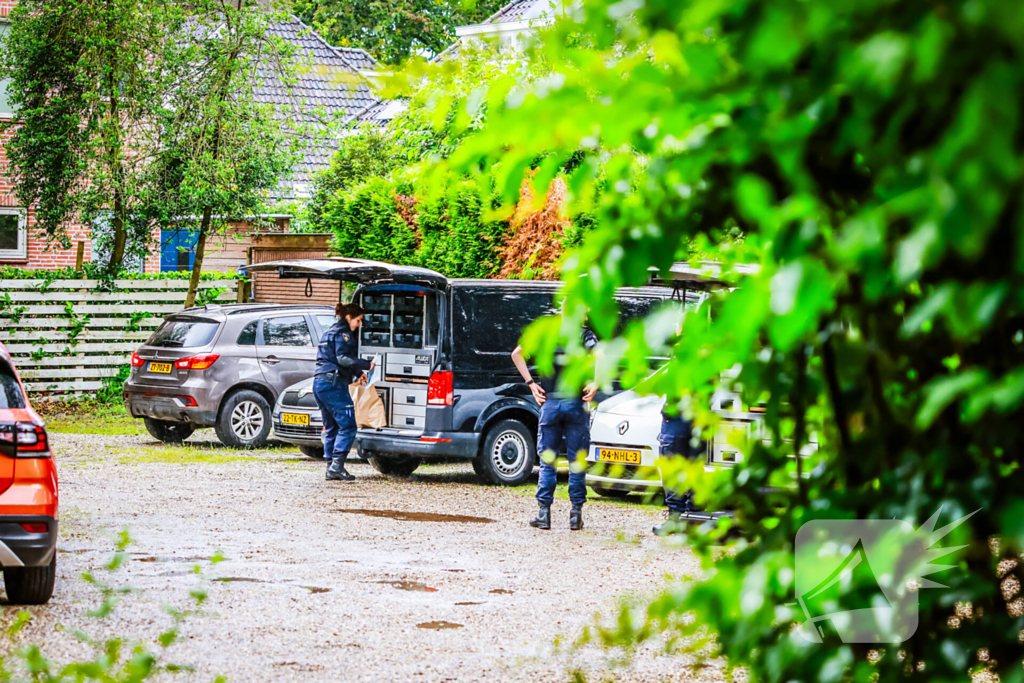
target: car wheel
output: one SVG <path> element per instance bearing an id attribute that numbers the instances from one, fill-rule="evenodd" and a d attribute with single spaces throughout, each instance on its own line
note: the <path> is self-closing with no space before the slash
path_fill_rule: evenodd
<path id="1" fill-rule="evenodd" d="M 187 423 L 169 421 L 150 418 L 144 418 L 143 421 L 148 432 L 156 439 L 165 443 L 181 443 L 186 439 L 195 431 L 195 427 Z"/>
<path id="2" fill-rule="evenodd" d="M 300 452 L 310 458 L 318 460 L 324 460 L 324 448 L 321 446 L 316 446 L 300 445 L 299 448 Z"/>
<path id="3" fill-rule="evenodd" d="M 224 401 L 215 428 L 219 440 L 226 446 L 243 449 L 260 448 L 266 444 L 271 428 L 271 406 L 263 396 L 253 390 L 241 390 L 232 394 Z"/>
<path id="4" fill-rule="evenodd" d="M 412 458 L 383 458 L 377 455 L 367 455 L 366 459 L 377 471 L 385 475 L 401 477 L 408 477 L 418 468 L 421 463 L 420 459 Z"/>
<path id="5" fill-rule="evenodd" d="M 487 433 L 480 453 L 474 462 L 474 471 L 487 483 L 505 486 L 517 486 L 526 482 L 532 474 L 536 459 L 536 441 L 534 436 L 524 424 L 515 420 L 504 420 L 493 425 Z"/>
<path id="6" fill-rule="evenodd" d="M 627 497 L 633 491 L 629 490 L 622 490 L 598 484 L 587 484 L 594 492 L 603 497 L 606 497 L 622 499 Z"/>
<path id="7" fill-rule="evenodd" d="M 3 570 L 5 587 L 9 603 L 21 605 L 43 604 L 49 601 L 53 593 L 56 571 L 56 552 L 49 565 L 42 567 L 24 567 L 8 568 Z"/>

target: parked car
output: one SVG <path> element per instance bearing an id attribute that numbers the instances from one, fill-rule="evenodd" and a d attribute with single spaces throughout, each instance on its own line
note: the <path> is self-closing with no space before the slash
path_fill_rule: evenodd
<path id="1" fill-rule="evenodd" d="M 324 459 L 324 439 L 322 414 L 313 394 L 313 381 L 312 377 L 286 388 L 279 396 L 273 412 L 273 428 L 275 438 L 296 445 L 303 454 L 313 459 Z"/>
<path id="2" fill-rule="evenodd" d="M 12 360 L 5 347 L 0 342 L 0 559 L 8 601 L 13 604 L 44 604 L 52 597 L 56 571 L 56 543 L 58 527 L 58 486 L 57 475 L 44 422 L 31 406 Z"/>
<path id="3" fill-rule="evenodd" d="M 356 448 L 379 472 L 407 476 L 424 460 L 460 458 L 471 461 L 477 474 L 488 483 L 517 486 L 529 478 L 537 461 L 536 440 L 539 408 L 511 361 L 510 353 L 518 343 L 524 327 L 540 316 L 554 313 L 558 282 L 451 279 L 431 270 L 356 259 L 330 258 L 273 262 L 244 267 L 245 272 L 278 272 L 281 278 L 327 278 L 355 283 L 354 300 L 367 310 L 360 333 L 360 355 L 365 358 L 380 357 L 384 380 L 376 384 L 388 414 L 388 425 L 380 429 L 360 429 Z M 671 288 L 646 287 L 619 291 L 618 299 L 627 318 L 646 315 L 654 305 L 671 296 Z"/>
<path id="4" fill-rule="evenodd" d="M 331 306 L 294 306 L 267 304 L 230 304 L 190 308 L 171 315 L 131 357 L 131 373 L 123 388 L 127 411 L 133 417 L 142 418 L 151 436 L 167 443 L 181 442 L 199 428 L 213 427 L 221 443 L 236 448 L 262 447 L 271 431 L 271 410 L 282 390 L 313 375 L 319 338 L 335 320 Z"/>

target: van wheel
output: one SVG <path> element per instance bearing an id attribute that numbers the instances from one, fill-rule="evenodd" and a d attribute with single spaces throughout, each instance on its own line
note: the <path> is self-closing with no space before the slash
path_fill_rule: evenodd
<path id="1" fill-rule="evenodd" d="M 367 455 L 365 459 L 379 472 L 385 475 L 401 477 L 408 477 L 418 468 L 421 463 L 420 459 L 412 458 L 403 458 L 399 459 L 385 458 L 375 455 Z"/>
<path id="2" fill-rule="evenodd" d="M 228 447 L 244 449 L 262 448 L 267 442 L 271 427 L 271 407 L 263 396 L 253 390 L 240 390 L 228 396 L 224 401 L 215 428 L 219 440 Z"/>
<path id="3" fill-rule="evenodd" d="M 53 593 L 56 571 L 56 552 L 49 565 L 42 567 L 24 567 L 3 569 L 5 587 L 9 603 L 23 605 L 43 604 L 49 601 Z"/>
<path id="4" fill-rule="evenodd" d="M 536 448 L 535 437 L 525 425 L 518 421 L 509 419 L 501 421 L 492 426 L 486 434 L 481 452 L 474 461 L 474 471 L 487 483 L 505 486 L 517 486 L 526 482 L 532 474 L 536 459 Z"/>
<path id="5" fill-rule="evenodd" d="M 186 423 L 161 420 L 150 418 L 143 418 L 144 425 L 149 433 L 156 439 L 165 443 L 181 443 L 191 435 L 195 430 L 193 426 Z"/>
<path id="6" fill-rule="evenodd" d="M 299 448 L 300 452 L 310 458 L 317 460 L 325 460 L 324 448 L 321 446 L 314 446 L 300 445 Z"/>

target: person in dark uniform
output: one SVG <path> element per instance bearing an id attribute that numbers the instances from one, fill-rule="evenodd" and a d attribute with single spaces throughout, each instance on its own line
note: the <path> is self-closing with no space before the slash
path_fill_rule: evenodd
<path id="1" fill-rule="evenodd" d="M 536 496 L 539 506 L 539 514 L 528 523 L 535 528 L 547 530 L 551 529 L 550 510 L 557 482 L 555 462 L 564 436 L 566 443 L 570 470 L 569 479 L 569 494 L 572 507 L 570 514 L 570 530 L 583 529 L 582 507 L 586 501 L 586 483 L 584 467 L 577 465 L 577 459 L 585 458 L 590 445 L 589 414 L 585 404 L 592 400 L 596 392 L 596 383 L 587 384 L 582 394 L 568 395 L 561 393 L 558 386 L 561 373 L 565 363 L 565 350 L 560 348 L 555 353 L 553 376 L 542 378 L 540 385 L 534 380 L 522 354 L 522 348 L 518 346 L 512 353 L 513 361 L 541 408 L 538 433 L 538 451 L 541 455 L 540 473 Z M 598 344 L 597 336 L 585 326 L 581 331 L 581 338 L 584 348 L 589 352 Z"/>
<path id="2" fill-rule="evenodd" d="M 364 312 L 358 304 L 338 304 L 335 311 L 338 321 L 323 334 L 319 345 L 313 387 L 314 397 L 321 410 L 323 422 L 326 430 L 325 457 L 332 459 L 326 474 L 326 480 L 352 481 L 356 478 L 344 469 L 347 456 L 355 441 L 357 427 L 353 402 L 349 390 L 349 385 L 374 368 L 373 362 L 358 358 L 358 331 L 362 322 Z"/>
<path id="3" fill-rule="evenodd" d="M 663 459 L 669 459 L 681 457 L 691 460 L 698 458 L 703 450 L 699 446 L 693 446 L 693 423 L 684 417 L 682 412 L 672 417 L 663 410 L 661 431 L 659 435 L 660 454 Z M 661 525 L 654 527 L 653 532 L 660 536 L 668 535 L 682 530 L 683 526 L 681 520 L 682 514 L 704 511 L 693 503 L 693 490 L 680 493 L 676 487 L 663 483 L 665 503 L 669 512 L 669 518 Z"/>

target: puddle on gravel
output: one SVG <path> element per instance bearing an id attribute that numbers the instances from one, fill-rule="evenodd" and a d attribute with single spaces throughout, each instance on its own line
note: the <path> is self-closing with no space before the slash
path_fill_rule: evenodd
<path id="1" fill-rule="evenodd" d="M 490 594 L 510 595 L 515 592 L 511 590 L 501 589 L 494 589 L 488 592 L 492 593 Z"/>
<path id="2" fill-rule="evenodd" d="M 143 556 L 141 557 L 132 557 L 131 560 L 138 562 L 148 563 L 181 562 L 192 562 L 209 561 L 211 557 L 183 557 L 167 556 L 163 557 L 151 556 Z"/>
<path id="3" fill-rule="evenodd" d="M 317 594 L 322 593 L 329 592 L 332 590 L 329 588 L 310 586 L 300 586 L 309 591 L 313 594 Z"/>
<path id="4" fill-rule="evenodd" d="M 465 626 L 457 623 L 442 621 L 434 621 L 428 622 L 417 624 L 418 628 L 433 630 L 439 630 L 463 628 Z"/>
<path id="5" fill-rule="evenodd" d="M 247 577 L 221 577 L 213 580 L 223 582 L 244 582 L 261 583 L 265 583 L 266 581 L 260 579 Z"/>
<path id="6" fill-rule="evenodd" d="M 453 603 L 457 606 L 464 606 L 481 605 L 485 603 L 480 602 L 455 602 L 457 603 Z"/>
<path id="7" fill-rule="evenodd" d="M 390 585 L 400 590 L 423 592 L 437 592 L 438 589 L 430 587 L 423 583 L 414 581 L 396 580 L 382 580 L 375 583 Z"/>
<path id="8" fill-rule="evenodd" d="M 464 573 L 465 570 L 461 569 L 445 569 L 444 571 L 448 572 L 457 573 Z"/>
<path id="9" fill-rule="evenodd" d="M 488 518 L 463 515 L 454 515 L 434 513 L 414 512 L 406 512 L 390 510 L 364 509 L 336 509 L 337 512 L 352 514 L 358 514 L 373 517 L 392 519 L 399 521 L 434 522 L 445 523 L 474 523 L 485 524 L 494 523 L 495 520 Z"/>

